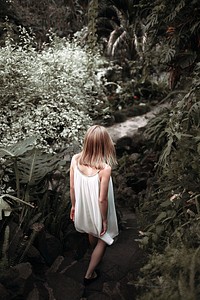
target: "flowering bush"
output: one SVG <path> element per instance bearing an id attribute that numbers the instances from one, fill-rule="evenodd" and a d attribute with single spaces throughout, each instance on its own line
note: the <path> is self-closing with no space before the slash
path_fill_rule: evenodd
<path id="1" fill-rule="evenodd" d="M 98 113 L 98 109 L 104 108 L 106 103 L 102 91 L 102 82 L 96 75 L 97 66 L 102 63 L 99 53 L 92 54 L 85 48 L 78 44 L 75 39 L 71 41 L 52 37 L 50 45 L 45 45 L 41 51 L 37 51 L 36 47 L 32 46 L 33 42 L 27 32 L 23 30 L 22 34 L 23 42 L 16 45 L 12 43 L 10 39 L 7 40 L 6 46 L 0 49 L 0 124 L 1 128 L 0 137 L 0 141 L 1 147 L 9 145 L 34 134 L 38 135 L 39 139 L 39 145 L 47 150 L 55 151 L 63 147 L 76 141 L 80 143 L 83 135 L 88 126 L 92 123 L 92 118 Z"/>

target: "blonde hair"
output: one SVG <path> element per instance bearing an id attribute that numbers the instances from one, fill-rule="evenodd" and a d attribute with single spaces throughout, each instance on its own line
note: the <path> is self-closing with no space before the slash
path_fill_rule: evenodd
<path id="1" fill-rule="evenodd" d="M 116 158 L 116 154 L 114 145 L 112 140 L 108 132 L 105 127 L 98 125 L 94 125 L 89 128 L 86 133 L 84 140 L 83 150 L 82 151 L 79 158 L 79 164 L 97 168 L 98 169 L 102 169 L 105 167 L 105 163 L 111 166 L 117 163 Z"/>

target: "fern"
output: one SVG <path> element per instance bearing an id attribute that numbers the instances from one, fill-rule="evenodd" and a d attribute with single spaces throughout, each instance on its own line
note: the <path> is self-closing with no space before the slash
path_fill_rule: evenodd
<path id="1" fill-rule="evenodd" d="M 167 134 L 165 130 L 169 121 L 170 115 L 170 110 L 166 108 L 149 121 L 147 126 L 144 132 L 144 136 L 151 142 L 154 144 L 155 148 L 158 146 L 159 146 L 163 147 L 164 145 Z"/>
<path id="2" fill-rule="evenodd" d="M 200 101 L 195 103 L 191 106 L 191 107 L 188 113 L 188 126 L 191 127 L 193 125 L 197 127 L 199 127 L 200 125 Z"/>
<path id="3" fill-rule="evenodd" d="M 178 4 L 173 10 L 172 8 L 172 12 L 166 17 L 165 21 L 166 23 L 170 22 L 175 19 L 177 15 L 184 6 L 186 5 L 185 0 L 181 0 Z"/>

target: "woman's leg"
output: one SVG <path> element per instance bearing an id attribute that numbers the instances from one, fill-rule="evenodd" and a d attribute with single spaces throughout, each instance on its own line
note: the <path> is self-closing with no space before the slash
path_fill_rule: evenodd
<path id="1" fill-rule="evenodd" d="M 106 243 L 100 239 L 98 239 L 98 241 L 95 248 L 94 248 L 93 252 L 91 256 L 90 262 L 86 273 L 85 278 L 89 279 L 90 278 L 93 276 L 94 272 L 95 269 L 100 262 L 105 252 L 106 247 Z"/>
<path id="2" fill-rule="evenodd" d="M 90 246 L 91 246 L 93 250 L 97 244 L 98 240 L 98 238 L 93 236 L 94 235 L 88 234 Z"/>

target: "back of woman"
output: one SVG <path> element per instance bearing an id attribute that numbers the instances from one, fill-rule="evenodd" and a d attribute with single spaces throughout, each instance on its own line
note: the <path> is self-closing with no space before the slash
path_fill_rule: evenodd
<path id="1" fill-rule="evenodd" d="M 70 169 L 70 193 L 72 205 L 70 216 L 74 222 L 76 231 L 88 233 L 90 242 L 94 248 L 88 269 L 85 276 L 84 282 L 86 285 L 98 277 L 95 270 L 102 258 L 105 251 L 106 244 L 110 245 L 114 242 L 113 238 L 118 235 L 118 229 L 114 198 L 113 187 L 111 175 L 111 166 L 116 163 L 115 149 L 112 141 L 107 131 L 103 126 L 95 125 L 88 129 L 84 141 L 82 152 L 73 156 Z"/>

